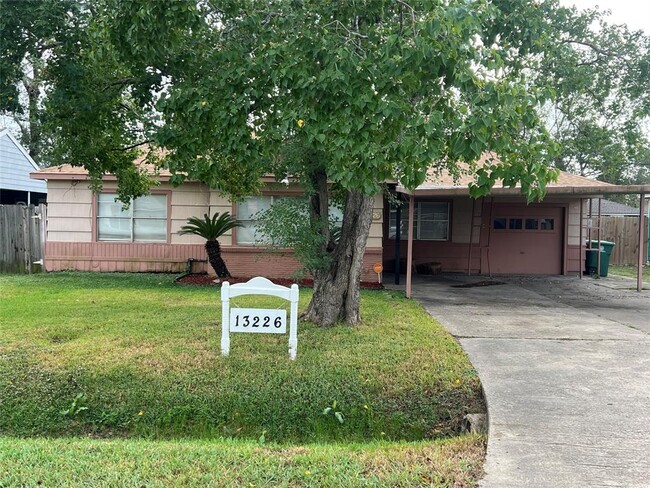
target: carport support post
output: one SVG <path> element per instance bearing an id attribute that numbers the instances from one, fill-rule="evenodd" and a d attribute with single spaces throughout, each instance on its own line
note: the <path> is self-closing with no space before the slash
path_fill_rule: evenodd
<path id="1" fill-rule="evenodd" d="M 602 204 L 602 197 L 598 197 L 598 221 L 597 234 L 598 238 L 597 257 L 597 277 L 600 277 L 601 273 L 601 250 L 602 228 L 601 218 Z"/>
<path id="2" fill-rule="evenodd" d="M 408 232 L 407 257 L 406 284 L 406 297 L 409 298 L 411 297 L 412 264 L 413 231 L 414 211 L 414 195 L 411 194 L 409 197 L 409 209 Z"/>
<path id="3" fill-rule="evenodd" d="M 580 268 L 579 274 L 579 278 L 582 279 L 583 271 L 583 267 L 585 263 L 586 256 L 584 256 L 582 251 L 583 247 L 583 226 L 584 222 L 583 218 L 584 204 L 584 199 L 580 198 L 580 216 L 579 239 L 579 270 Z"/>
<path id="4" fill-rule="evenodd" d="M 641 192 L 640 197 L 639 227 L 638 257 L 637 268 L 637 291 L 640 292 L 643 286 L 642 278 L 643 270 L 643 261 L 644 251 L 643 247 L 644 241 L 644 230 L 645 204 L 645 194 Z"/>

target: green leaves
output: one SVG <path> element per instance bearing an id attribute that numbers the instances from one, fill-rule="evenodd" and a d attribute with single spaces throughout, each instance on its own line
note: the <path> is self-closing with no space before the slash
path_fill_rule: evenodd
<path id="1" fill-rule="evenodd" d="M 180 235 L 190 234 L 197 235 L 209 241 L 215 241 L 220 237 L 233 228 L 242 226 L 242 224 L 234 218 L 227 212 L 220 214 L 217 212 L 211 217 L 205 213 L 203 218 L 191 217 L 187 220 L 188 224 L 181 227 L 178 233 Z"/>
<path id="2" fill-rule="evenodd" d="M 554 5 L 474 1 L 468 3 L 428 1 L 409 2 L 413 11 L 398 3 L 295 2 L 176 2 L 170 6 L 155 0 L 100 0 L 80 36 L 80 44 L 57 53 L 52 73 L 53 93 L 47 108 L 57 135 L 59 157 L 88 168 L 96 183 L 105 171 L 116 172 L 124 194 L 141 192 L 145 179 L 137 180 L 127 169 L 134 154 L 122 149 L 143 143 L 166 150 L 160 162 L 174 174 L 172 181 L 200 180 L 234 198 L 256 191 L 260 176 L 268 173 L 304 175 L 311 161 L 285 158 L 285 147 L 293 140 L 321 156 L 328 180 L 344 190 L 374 194 L 385 180 L 397 178 L 409 189 L 423 183 L 428 168 L 445 166 L 454 171 L 458 162 L 475 162 L 486 150 L 496 151 L 504 161 L 515 161 L 519 154 L 542 162 L 546 153 L 535 144 L 535 154 L 522 148 L 530 139 L 546 137 L 535 111 L 548 92 L 531 85 L 529 77 L 549 47 L 554 34 L 546 19 Z M 544 188 L 542 182 L 522 187 Z"/>
<path id="3" fill-rule="evenodd" d="M 643 165 L 650 153 L 650 141 L 642 128 L 650 114 L 650 79 L 647 75 L 650 62 L 650 37 L 640 32 L 630 32 L 626 26 L 612 25 L 603 11 L 589 10 L 578 12 L 574 9 L 557 9 L 549 17 L 562 41 L 554 43 L 551 55 L 544 58 L 536 82 L 541 85 L 545 84 L 554 91 L 555 99 L 545 107 L 544 115 L 554 137 L 563 149 L 554 158 L 555 167 L 614 183 L 626 183 L 650 181 L 650 172 L 643 172 Z"/>

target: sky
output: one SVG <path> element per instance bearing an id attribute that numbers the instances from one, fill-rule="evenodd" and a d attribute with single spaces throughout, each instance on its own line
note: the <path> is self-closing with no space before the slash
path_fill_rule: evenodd
<path id="1" fill-rule="evenodd" d="M 610 23 L 621 24 L 626 24 L 633 30 L 644 30 L 646 34 L 650 35 L 650 1 L 646 0 L 559 0 L 562 5 L 576 5 L 579 9 L 592 8 L 597 6 L 602 10 L 611 10 L 611 15 L 609 18 Z"/>

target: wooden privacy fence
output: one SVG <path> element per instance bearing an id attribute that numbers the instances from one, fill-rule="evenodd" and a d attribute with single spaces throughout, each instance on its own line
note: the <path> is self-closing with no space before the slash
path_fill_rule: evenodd
<path id="1" fill-rule="evenodd" d="M 46 211 L 46 205 L 33 206 L 15 205 L 0 205 L 0 273 L 26 273 L 39 272 L 43 270 Z"/>
<path id="2" fill-rule="evenodd" d="M 639 217 L 611 216 L 602 216 L 602 240 L 610 241 L 615 243 L 610 260 L 610 264 L 617 265 L 636 265 L 638 261 L 639 221 Z M 644 243 L 642 251 L 644 254 L 643 262 L 648 260 L 647 252 L 648 246 L 648 218 L 646 215 L 643 220 L 644 224 Z M 596 239 L 596 232 L 593 232 L 592 239 Z"/>

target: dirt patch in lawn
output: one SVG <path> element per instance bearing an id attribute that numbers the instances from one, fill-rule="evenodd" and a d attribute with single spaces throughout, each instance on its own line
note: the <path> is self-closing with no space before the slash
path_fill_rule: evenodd
<path id="1" fill-rule="evenodd" d="M 184 275 L 176 279 L 176 282 L 183 285 L 198 286 L 220 286 L 221 282 L 213 275 L 203 274 L 192 274 Z M 290 286 L 296 282 L 299 286 L 313 288 L 313 279 L 307 279 L 295 280 L 287 278 L 269 278 L 273 283 L 284 286 Z M 384 289 L 383 284 L 374 282 L 361 281 L 360 285 L 362 289 Z M 231 277 L 220 281 L 228 281 L 231 284 L 244 283 L 250 280 L 250 277 Z"/>

